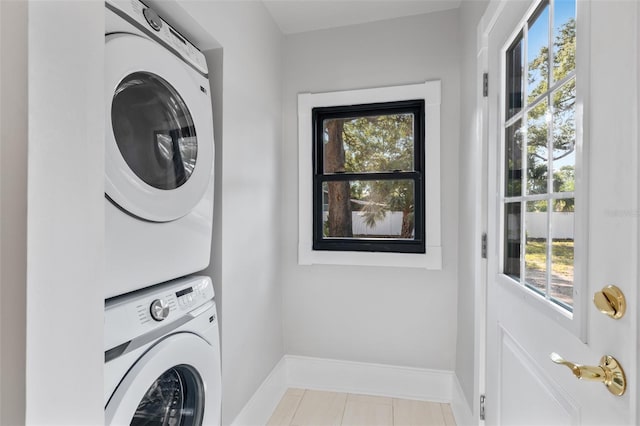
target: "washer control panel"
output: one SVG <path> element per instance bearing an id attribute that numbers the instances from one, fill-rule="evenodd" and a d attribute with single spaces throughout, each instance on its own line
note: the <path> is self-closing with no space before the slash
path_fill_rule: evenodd
<path id="1" fill-rule="evenodd" d="M 211 291 L 211 286 L 207 282 L 203 281 L 197 283 L 192 286 L 183 289 L 175 293 L 177 300 L 178 307 L 181 309 L 185 309 L 189 310 L 196 306 L 201 304 L 212 297 Z"/>
<path id="2" fill-rule="evenodd" d="M 108 299 L 105 304 L 105 348 L 110 349 L 137 336 L 141 336 L 158 328 L 182 319 L 201 307 L 211 304 L 214 299 L 214 289 L 210 278 L 205 276 L 194 276 L 174 280 L 129 294 Z"/>
<path id="3" fill-rule="evenodd" d="M 197 48 L 177 31 L 168 24 L 152 9 L 148 7 L 139 0 L 106 0 L 107 5 L 112 9 L 116 10 L 118 15 L 133 23 L 140 28 L 144 28 L 149 35 L 158 39 L 186 61 L 193 65 L 197 69 L 206 75 L 208 71 L 205 57 Z"/>

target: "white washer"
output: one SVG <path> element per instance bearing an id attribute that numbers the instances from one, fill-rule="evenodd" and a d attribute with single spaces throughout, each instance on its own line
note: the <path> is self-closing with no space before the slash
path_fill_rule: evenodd
<path id="1" fill-rule="evenodd" d="M 202 270 L 209 265 L 213 214 L 213 185 L 214 145 L 211 102 L 205 57 L 187 40 L 138 0 L 106 0 L 105 82 L 106 116 L 105 201 L 106 299 Z"/>
<path id="2" fill-rule="evenodd" d="M 220 425 L 221 382 L 219 340 L 214 293 L 210 278 L 201 276 L 196 276 L 176 280 L 134 293 L 107 300 L 105 314 L 105 425 Z"/>

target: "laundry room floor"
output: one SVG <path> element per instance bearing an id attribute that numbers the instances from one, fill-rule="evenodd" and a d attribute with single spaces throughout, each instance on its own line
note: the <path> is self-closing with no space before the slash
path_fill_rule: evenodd
<path id="1" fill-rule="evenodd" d="M 387 426 L 455 426 L 454 418 L 449 404 L 383 397 L 290 388 L 286 392 L 266 425 L 271 426 L 336 426 L 340 425 Z"/>

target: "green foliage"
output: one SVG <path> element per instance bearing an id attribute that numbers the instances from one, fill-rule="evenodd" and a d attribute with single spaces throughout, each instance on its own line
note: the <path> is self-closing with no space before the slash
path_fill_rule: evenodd
<path id="1" fill-rule="evenodd" d="M 386 115 L 354 118 L 345 120 L 343 126 L 343 136 L 346 172 L 375 172 L 408 171 L 414 169 L 414 119 L 413 114 L 392 114 Z M 351 199 L 359 203 L 354 206 L 355 210 L 360 209 L 365 219 L 366 226 L 372 227 L 386 216 L 387 211 L 403 211 L 406 222 L 411 224 L 411 232 L 413 227 L 414 190 L 412 180 L 377 180 L 375 181 L 351 181 Z"/>
<path id="2" fill-rule="evenodd" d="M 396 114 L 390 115 L 367 117 L 361 117 L 345 121 L 344 126 L 343 140 L 345 145 L 345 171 L 352 172 L 373 172 L 399 170 L 410 170 L 413 166 L 413 114 Z"/>
<path id="3" fill-rule="evenodd" d="M 554 164 L 569 156 L 575 152 L 575 107 L 576 87 L 575 79 L 570 79 L 551 94 L 551 106 L 546 99 L 538 100 L 540 96 L 548 91 L 550 78 L 549 71 L 549 50 L 546 46 L 541 48 L 537 55 L 528 65 L 528 84 L 538 83 L 528 95 L 528 103 L 538 102 L 528 113 L 526 130 L 527 138 L 527 194 L 539 194 L 547 192 L 547 180 L 549 179 L 548 160 L 551 154 Z M 553 43 L 554 53 L 552 68 L 554 81 L 559 81 L 567 77 L 575 68 L 576 24 L 574 19 L 570 19 L 559 30 Z M 574 165 L 570 164 L 554 169 L 552 186 L 555 192 L 570 192 L 574 190 Z M 561 200 L 554 208 L 563 211 L 573 211 L 573 202 Z M 549 132 L 549 122 L 552 126 L 551 136 Z"/>

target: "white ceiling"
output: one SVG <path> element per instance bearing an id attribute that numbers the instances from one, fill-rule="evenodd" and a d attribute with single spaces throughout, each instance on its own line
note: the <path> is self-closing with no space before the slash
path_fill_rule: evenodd
<path id="1" fill-rule="evenodd" d="M 266 7 L 284 34 L 290 34 L 344 26 L 395 18 L 428 13 L 460 7 L 461 0 L 263 0 Z"/>

